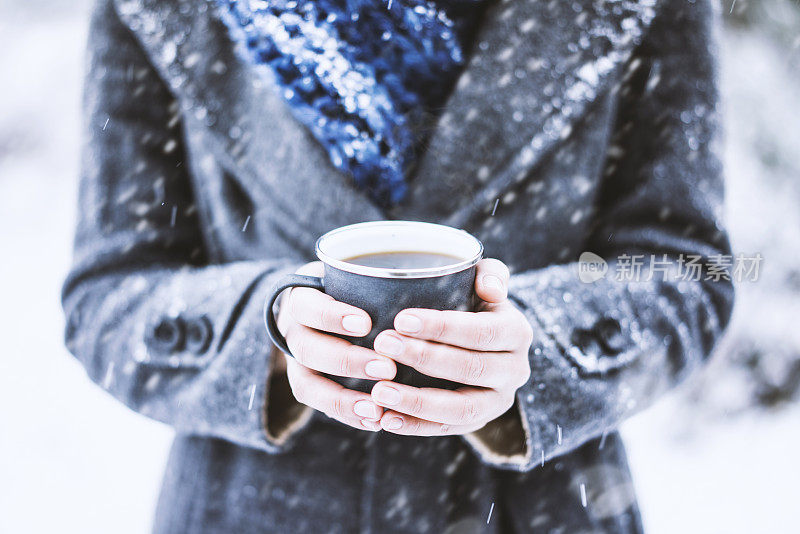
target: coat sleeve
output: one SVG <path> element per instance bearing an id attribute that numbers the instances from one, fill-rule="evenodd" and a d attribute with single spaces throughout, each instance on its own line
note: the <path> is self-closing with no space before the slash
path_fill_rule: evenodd
<path id="1" fill-rule="evenodd" d="M 729 242 L 721 223 L 723 188 L 719 149 L 719 122 L 714 9 L 708 0 L 669 2 L 653 23 L 649 35 L 631 58 L 618 91 L 618 110 L 599 198 L 594 210 L 594 225 L 584 247 L 604 259 L 609 267 L 605 277 L 593 282 L 581 282 L 578 263 L 555 265 L 512 275 L 509 297 L 522 309 L 535 330 L 535 340 L 530 352 L 532 380 L 518 391 L 514 409 L 492 425 L 466 438 L 489 464 L 510 469 L 528 470 L 616 427 L 626 418 L 647 406 L 704 362 L 730 319 L 734 292 L 729 273 L 719 276 L 730 256 Z"/>
<path id="2" fill-rule="evenodd" d="M 178 432 L 217 437 L 270 452 L 280 451 L 288 435 L 269 433 L 266 401 L 270 384 L 271 348 L 262 320 L 264 297 L 278 277 L 297 268 L 295 262 L 279 259 L 209 264 L 185 155 L 178 104 L 154 70 L 128 28 L 122 24 L 109 2 L 100 2 L 92 20 L 84 98 L 86 125 L 73 264 L 63 287 L 62 302 L 66 317 L 66 346 L 86 368 L 89 377 L 134 410 L 175 427 Z M 308 411 L 295 406 L 292 429 L 298 429 L 308 418 Z"/>

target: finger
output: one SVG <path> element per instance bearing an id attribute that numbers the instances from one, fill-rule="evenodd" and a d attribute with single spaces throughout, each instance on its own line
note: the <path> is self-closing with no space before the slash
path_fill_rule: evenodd
<path id="1" fill-rule="evenodd" d="M 337 301 L 332 297 L 318 290 L 310 288 L 298 287 L 292 289 L 288 298 L 288 309 L 292 317 L 299 323 L 314 329 L 340 334 L 360 337 L 366 335 L 372 327 L 371 320 L 368 314 L 359 308 Z M 298 274 L 308 274 L 318 276 L 322 274 L 322 262 L 313 262 L 298 269 Z"/>
<path id="2" fill-rule="evenodd" d="M 496 418 L 507 410 L 513 402 L 513 394 L 510 402 L 505 401 L 502 394 L 497 390 L 466 387 L 455 390 L 446 390 L 434 388 L 417 388 L 393 382 L 382 381 L 375 384 L 371 392 L 371 396 L 375 404 L 421 419 L 452 425 L 471 425 Z"/>
<path id="3" fill-rule="evenodd" d="M 392 359 L 396 362 L 407 365 L 426 375 L 470 385 L 500 389 L 515 382 L 516 377 L 526 371 L 527 362 L 522 362 L 522 358 L 511 352 L 479 352 L 439 343 L 404 336 L 393 330 L 388 330 L 380 333 L 376 338 L 374 343 L 375 351 Z"/>
<path id="4" fill-rule="evenodd" d="M 293 395 L 301 403 L 324 413 L 334 419 L 357 429 L 375 431 L 381 430 L 378 422 L 384 410 L 373 403 L 369 395 L 346 388 L 304 367 L 290 357 L 287 361 L 287 375 Z"/>
<path id="5" fill-rule="evenodd" d="M 367 348 L 351 344 L 345 340 L 313 329 L 299 324 L 295 323 L 289 326 L 285 337 L 292 354 L 297 361 L 304 366 L 320 372 L 346 377 L 370 379 L 392 379 L 396 374 L 396 366 L 394 361 Z"/>
<path id="6" fill-rule="evenodd" d="M 316 276 L 320 277 L 324 275 L 324 262 L 316 260 L 305 264 L 299 267 L 295 272 L 296 274 L 300 274 L 312 276 Z"/>
<path id="7" fill-rule="evenodd" d="M 414 308 L 401 311 L 395 318 L 394 326 L 397 331 L 408 336 L 480 351 L 495 351 L 514 350 L 520 345 L 525 335 L 523 322 L 515 317 L 512 306 L 507 300 L 500 304 L 493 304 L 491 311 L 469 312 L 447 310 L 443 311 L 428 309 Z"/>
<path id="8" fill-rule="evenodd" d="M 504 263 L 497 259 L 487 258 L 479 261 L 476 266 L 475 290 L 478 297 L 487 302 L 501 302 L 507 298 L 508 282 L 510 274 L 508 268 Z"/>
<path id="9" fill-rule="evenodd" d="M 485 422 L 472 425 L 451 425 L 425 420 L 390 410 L 386 410 L 379 422 L 381 428 L 389 432 L 402 435 L 429 436 L 461 435 L 470 433 L 476 431 L 485 426 Z"/>

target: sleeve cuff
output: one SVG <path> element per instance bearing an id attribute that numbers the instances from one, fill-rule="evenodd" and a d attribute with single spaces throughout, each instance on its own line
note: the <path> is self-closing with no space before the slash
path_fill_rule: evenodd
<path id="1" fill-rule="evenodd" d="M 531 448 L 530 431 L 519 402 L 515 401 L 514 405 L 507 412 L 475 432 L 464 435 L 464 439 L 486 463 L 494 466 L 522 470 L 531 463 Z"/>
<path id="2" fill-rule="evenodd" d="M 300 403 L 294 398 L 285 370 L 279 370 L 275 369 L 276 362 L 280 356 L 277 348 L 273 346 L 270 361 L 270 370 L 267 381 L 264 406 L 262 415 L 267 439 L 274 445 L 282 448 L 288 445 L 293 437 L 301 430 L 307 426 L 313 414 L 313 410 L 309 407 Z"/>

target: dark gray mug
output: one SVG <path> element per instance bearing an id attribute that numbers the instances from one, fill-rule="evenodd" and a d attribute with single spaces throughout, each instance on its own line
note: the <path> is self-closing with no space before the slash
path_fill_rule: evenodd
<path id="1" fill-rule="evenodd" d="M 316 255 L 324 264 L 324 277 L 317 277 L 294 274 L 285 276 L 277 283 L 268 297 L 265 308 L 265 322 L 270 338 L 279 349 L 291 357 L 291 352 L 277 326 L 273 305 L 283 290 L 293 287 L 308 287 L 320 290 L 336 299 L 364 310 L 372 319 L 372 330 L 364 337 L 337 336 L 370 349 L 378 332 L 393 328 L 394 317 L 401 311 L 408 308 L 425 308 L 443 310 L 475 310 L 477 303 L 474 288 L 476 265 L 482 256 L 483 247 L 480 241 L 465 231 L 442 225 L 412 221 L 376 221 L 355 224 L 335 229 L 321 236 L 316 243 Z M 452 263 L 437 266 L 408 268 L 391 268 L 360 265 L 346 260 L 366 255 L 403 252 L 442 254 L 453 257 Z M 395 381 L 418 387 L 434 387 L 452 389 L 460 384 L 424 375 L 407 366 L 399 364 Z M 376 381 L 325 375 L 348 388 L 368 392 Z"/>

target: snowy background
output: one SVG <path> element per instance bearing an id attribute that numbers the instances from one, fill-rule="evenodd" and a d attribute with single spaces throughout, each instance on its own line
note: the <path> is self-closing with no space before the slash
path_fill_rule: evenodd
<path id="1" fill-rule="evenodd" d="M 79 153 L 80 89 L 89 0 L 0 0 L 0 224 L 0 326 L 0 533 L 148 533 L 171 435 L 169 428 L 132 413 L 90 383 L 80 366 L 63 349 L 59 289 L 69 263 Z M 764 255 L 761 280 L 740 286 L 733 328 L 706 371 L 624 426 L 644 519 L 650 534 L 699 533 L 707 534 L 794 533 L 800 531 L 796 510 L 800 496 L 800 326 L 800 170 L 800 4 L 791 0 L 724 1 L 725 23 L 723 62 L 728 128 L 728 219 L 736 251 Z"/>

